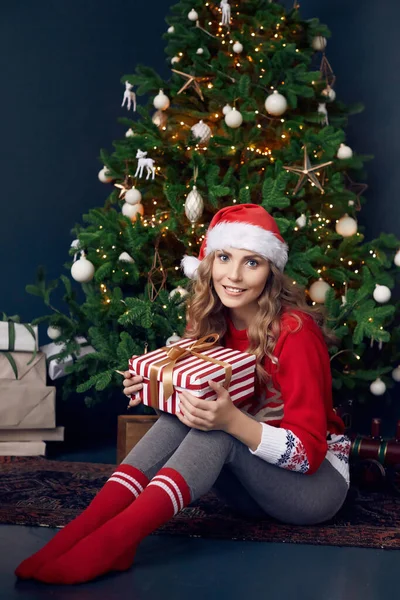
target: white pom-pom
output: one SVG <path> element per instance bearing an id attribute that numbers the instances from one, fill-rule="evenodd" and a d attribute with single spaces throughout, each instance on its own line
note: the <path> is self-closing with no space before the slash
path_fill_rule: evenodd
<path id="1" fill-rule="evenodd" d="M 307 223 L 307 219 L 305 214 L 303 213 L 296 219 L 296 223 L 299 228 L 301 228 L 305 227 Z"/>
<path id="2" fill-rule="evenodd" d="M 197 270 L 200 264 L 200 260 L 197 257 L 185 255 L 181 262 L 181 266 L 186 276 L 191 279 L 196 279 L 197 275 Z"/>
<path id="3" fill-rule="evenodd" d="M 173 25 L 171 26 L 167 29 L 167 32 L 171 34 L 175 33 L 175 29 Z"/>
<path id="4" fill-rule="evenodd" d="M 204 49 L 201 47 L 199 47 L 196 52 L 197 55 L 202 55 L 204 53 Z"/>
<path id="5" fill-rule="evenodd" d="M 126 131 L 125 136 L 127 138 L 135 136 L 135 134 L 133 130 L 131 129 L 133 128 L 130 128 Z"/>

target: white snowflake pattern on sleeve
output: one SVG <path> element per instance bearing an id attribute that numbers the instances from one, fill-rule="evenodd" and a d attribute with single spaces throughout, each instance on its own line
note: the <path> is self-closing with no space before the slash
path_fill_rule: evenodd
<path id="1" fill-rule="evenodd" d="M 255 451 L 248 450 L 253 454 L 270 463 L 282 468 L 302 473 L 307 473 L 310 467 L 305 449 L 301 441 L 292 431 L 282 428 L 273 427 L 265 423 L 261 423 L 263 428 L 261 442 Z"/>

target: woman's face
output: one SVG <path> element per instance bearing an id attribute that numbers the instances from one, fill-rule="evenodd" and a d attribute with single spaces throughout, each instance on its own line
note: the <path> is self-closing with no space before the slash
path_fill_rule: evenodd
<path id="1" fill-rule="evenodd" d="M 238 249 L 229 247 L 227 250 L 216 251 L 212 269 L 212 279 L 215 290 L 223 305 L 231 309 L 237 309 L 255 303 L 263 291 L 270 271 L 270 268 L 268 260 L 251 251 Z"/>

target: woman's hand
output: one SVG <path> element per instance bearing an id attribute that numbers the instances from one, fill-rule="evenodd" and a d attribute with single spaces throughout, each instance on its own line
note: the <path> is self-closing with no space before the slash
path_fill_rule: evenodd
<path id="1" fill-rule="evenodd" d="M 138 393 L 143 387 L 142 380 L 143 382 L 143 376 L 133 375 L 128 371 L 124 371 L 124 377 L 123 384 L 124 388 L 123 393 L 127 396 L 134 396 L 129 400 L 128 408 L 134 407 L 141 403 L 140 397 Z"/>
<path id="2" fill-rule="evenodd" d="M 214 401 L 200 399 L 186 391 L 179 392 L 180 404 L 180 411 L 176 415 L 181 422 L 188 426 L 202 431 L 219 430 L 225 431 L 229 426 L 239 409 L 235 407 L 228 392 L 222 385 L 210 380 L 208 383 L 213 390 L 217 392 L 217 399 Z"/>

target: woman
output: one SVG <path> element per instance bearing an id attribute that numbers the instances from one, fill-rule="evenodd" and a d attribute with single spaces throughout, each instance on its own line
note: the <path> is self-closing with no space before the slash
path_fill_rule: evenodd
<path id="1" fill-rule="evenodd" d="M 226 347 L 254 353 L 257 359 L 255 397 L 235 406 L 223 386 L 210 381 L 210 385 L 218 394 L 215 402 L 200 400 L 187 391 L 180 393 L 180 415 L 161 413 L 158 421 L 127 456 L 87 509 L 42 549 L 19 566 L 15 574 L 22 578 L 32 578 L 51 583 L 81 583 L 113 570 L 126 570 L 132 565 L 137 547 L 141 540 L 211 489 L 241 514 L 258 518 L 269 515 L 284 522 L 302 525 L 320 523 L 334 516 L 344 502 L 349 484 L 348 461 L 350 442 L 343 434 L 344 425 L 332 408 L 330 363 L 326 343 L 331 337 L 325 328 L 321 310 L 307 306 L 302 290 L 293 285 L 283 273 L 287 258 L 287 247 L 273 218 L 259 205 L 245 204 L 221 209 L 212 220 L 198 258 L 186 257 L 182 261 L 185 275 L 196 278 L 188 307 L 187 337 L 197 338 L 218 332 Z M 142 388 L 142 378 L 126 372 L 123 392 L 131 397 Z M 140 400 L 131 398 L 130 405 L 135 406 Z"/>

